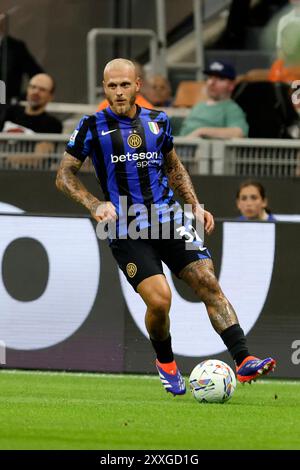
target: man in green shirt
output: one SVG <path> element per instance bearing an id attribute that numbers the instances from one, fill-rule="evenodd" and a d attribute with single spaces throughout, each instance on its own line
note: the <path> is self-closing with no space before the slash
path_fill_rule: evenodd
<path id="1" fill-rule="evenodd" d="M 249 128 L 243 110 L 230 98 L 235 86 L 236 72 L 232 65 L 221 61 L 214 61 L 204 73 L 207 75 L 207 93 L 208 99 L 204 102 L 200 102 L 193 107 L 190 114 L 184 122 L 181 130 L 180 135 L 191 137 L 204 137 L 225 139 L 247 137 Z"/>

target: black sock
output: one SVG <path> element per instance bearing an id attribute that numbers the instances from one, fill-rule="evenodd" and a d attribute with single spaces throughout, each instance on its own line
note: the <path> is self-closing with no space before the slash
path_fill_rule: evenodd
<path id="1" fill-rule="evenodd" d="M 238 367 L 246 357 L 250 355 L 247 347 L 247 343 L 246 338 L 242 329 L 238 324 L 235 324 L 223 331 L 220 336 Z"/>
<path id="2" fill-rule="evenodd" d="M 152 344 L 157 356 L 158 361 L 161 363 L 169 363 L 173 361 L 174 359 L 173 353 L 171 345 L 171 337 L 169 334 L 168 338 L 162 341 L 152 340 L 154 339 L 150 338 Z"/>

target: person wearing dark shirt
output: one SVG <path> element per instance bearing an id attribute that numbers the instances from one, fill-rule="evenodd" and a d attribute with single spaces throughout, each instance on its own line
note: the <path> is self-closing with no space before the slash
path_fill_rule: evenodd
<path id="1" fill-rule="evenodd" d="M 213 327 L 221 337 L 236 363 L 238 379 L 242 382 L 250 382 L 262 373 L 267 373 L 275 367 L 276 361 L 270 357 L 262 360 L 249 355 L 245 336 L 233 308 L 223 293 L 215 276 L 211 256 L 201 239 L 192 236 L 192 226 L 189 233 L 183 225 L 174 228 L 168 206 L 180 205 L 175 199 L 175 193 L 191 206 L 195 219 L 203 223 L 206 233 L 210 234 L 215 226 L 213 216 L 201 207 L 190 178 L 175 151 L 169 119 L 164 112 L 140 108 L 134 101 L 140 88 L 133 62 L 123 59 L 114 59 L 107 64 L 104 70 L 104 90 L 109 103 L 107 108 L 89 117 L 84 117 L 71 136 L 57 174 L 56 185 L 65 194 L 86 207 L 97 222 L 122 222 L 125 215 L 138 214 L 146 208 L 151 229 L 153 219 L 157 220 L 156 210 L 161 209 L 161 229 L 167 223 L 170 230 L 168 237 L 153 237 L 150 229 L 147 237 L 132 237 L 129 228 L 126 238 L 117 236 L 109 242 L 112 253 L 128 281 L 146 304 L 145 324 L 153 347 L 157 355 L 156 365 L 162 384 L 166 390 L 174 395 L 183 395 L 186 391 L 185 383 L 174 358 L 171 342 L 169 312 L 171 304 L 171 289 L 163 272 L 162 261 L 166 263 L 172 272 L 188 284 L 205 304 Z M 87 190 L 76 175 L 88 155 L 92 160 L 106 200 L 101 201 Z M 129 213 L 123 214 L 120 196 L 128 200 Z"/>
<path id="2" fill-rule="evenodd" d="M 27 88 L 27 103 L 25 107 L 18 105 L 14 105 L 7 108 L 3 118 L 2 127 L 2 132 L 20 132 L 29 133 L 33 132 L 42 133 L 62 133 L 62 125 L 60 121 L 46 112 L 46 106 L 53 98 L 55 86 L 54 81 L 51 76 L 44 74 L 38 74 L 31 78 Z"/>
<path id="3" fill-rule="evenodd" d="M 33 131 L 37 133 L 62 133 L 62 125 L 60 121 L 46 112 L 45 111 L 39 114 L 27 114 L 26 110 L 23 106 L 17 105 L 12 105 L 6 112 L 5 117 L 5 121 L 13 123 L 19 125 L 15 127 L 17 133 L 21 131 L 21 126 L 27 129 L 31 129 Z M 7 127 L 8 132 L 13 132 L 13 125 Z"/>
<path id="4" fill-rule="evenodd" d="M 256 181 L 249 180 L 242 183 L 239 188 L 236 195 L 236 201 L 237 207 L 241 214 L 237 219 L 243 221 L 267 221 L 272 222 L 277 221 L 273 215 L 268 207 L 268 203 L 266 195 L 265 189 L 260 183 Z"/>
<path id="5" fill-rule="evenodd" d="M 54 134 L 62 132 L 62 125 L 60 121 L 45 111 L 47 104 L 52 100 L 55 86 L 54 81 L 49 75 L 43 74 L 38 74 L 31 78 L 27 90 L 27 101 L 26 106 L 15 105 L 7 108 L 4 114 L 4 118 L 0 127 L 1 131 L 7 133 L 32 134 L 38 133 L 43 134 Z M 11 169 L 22 169 L 24 165 L 28 168 L 38 168 L 41 163 L 45 161 L 45 157 L 52 154 L 56 147 L 54 143 L 43 138 L 39 141 L 27 141 L 26 148 L 26 158 L 19 154 L 17 147 L 15 148 L 16 154 L 13 153 L 14 147 L 10 146 L 10 154 L 7 158 L 7 162 Z"/>
<path id="6" fill-rule="evenodd" d="M 3 20 L 0 24 L 0 79 L 6 82 L 6 102 L 9 104 L 12 98 L 19 100 L 22 98 L 22 80 L 24 76 L 31 78 L 35 75 L 44 71 L 31 54 L 23 41 L 4 34 L 3 27 Z"/>

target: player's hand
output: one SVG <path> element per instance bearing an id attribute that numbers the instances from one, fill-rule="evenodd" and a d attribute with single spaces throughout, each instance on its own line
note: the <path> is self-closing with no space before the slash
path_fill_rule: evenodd
<path id="1" fill-rule="evenodd" d="M 205 232 L 209 235 L 213 232 L 215 224 L 213 215 L 209 212 L 203 209 L 200 204 L 197 204 L 193 211 L 195 218 L 201 222 L 204 226 Z"/>
<path id="2" fill-rule="evenodd" d="M 209 212 L 208 211 L 204 211 L 204 226 L 205 230 L 209 236 L 213 231 L 215 226 L 214 218 L 213 215 Z"/>
<path id="3" fill-rule="evenodd" d="M 98 222 L 112 222 L 116 220 L 117 219 L 117 215 L 115 207 L 111 202 L 100 202 L 99 200 L 99 203 L 93 205 L 91 212 L 92 217 Z"/>

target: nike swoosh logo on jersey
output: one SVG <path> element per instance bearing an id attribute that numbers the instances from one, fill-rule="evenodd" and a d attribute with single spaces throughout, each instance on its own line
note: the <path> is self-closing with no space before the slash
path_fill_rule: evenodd
<path id="1" fill-rule="evenodd" d="M 101 135 L 104 136 L 108 134 L 116 131 L 118 129 L 115 129 L 107 131 L 102 130 Z"/>

